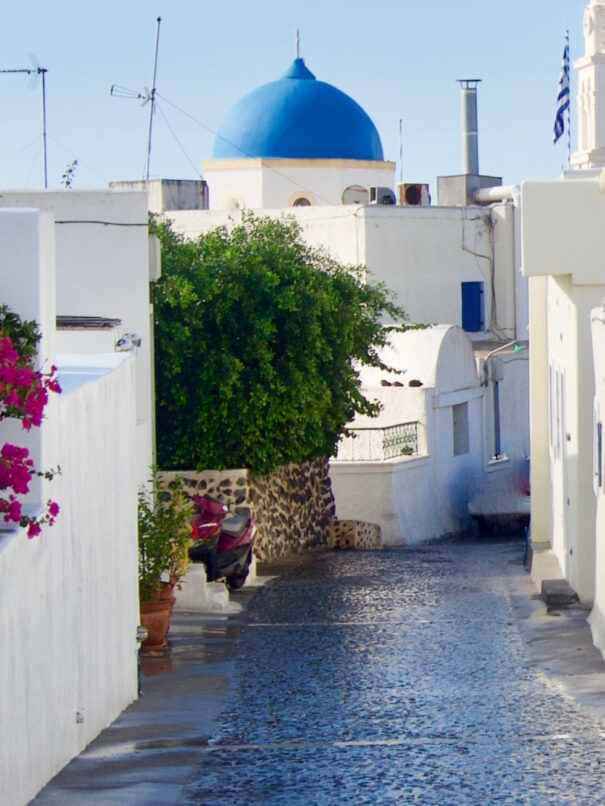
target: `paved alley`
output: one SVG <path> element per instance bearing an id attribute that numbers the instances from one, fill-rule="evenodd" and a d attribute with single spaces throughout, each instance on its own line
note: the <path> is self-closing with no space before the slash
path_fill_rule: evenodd
<path id="1" fill-rule="evenodd" d="M 263 588 L 252 602 L 240 645 L 234 694 L 201 765 L 197 781 L 188 786 L 183 804 L 216 804 L 314 804 L 590 804 L 605 803 L 605 776 L 602 769 L 605 741 L 598 722 L 528 660 L 528 649 L 520 634 L 514 602 L 514 581 L 522 574 L 522 543 L 505 541 L 467 542 L 463 540 L 412 550 L 316 555 L 297 565 L 279 568 L 280 577 Z"/>
<path id="2" fill-rule="evenodd" d="M 605 663 L 591 644 L 585 613 L 580 607 L 548 614 L 522 565 L 524 545 L 520 540 L 470 537 L 415 549 L 315 554 L 261 569 L 274 577 L 258 590 L 247 589 L 233 596 L 244 608 L 227 616 L 182 614 L 174 620 L 171 656 L 144 659 L 143 696 L 42 791 L 35 804 L 149 806 L 189 805 L 298 806 L 421 804 L 425 806 L 515 804 L 605 804 Z"/>

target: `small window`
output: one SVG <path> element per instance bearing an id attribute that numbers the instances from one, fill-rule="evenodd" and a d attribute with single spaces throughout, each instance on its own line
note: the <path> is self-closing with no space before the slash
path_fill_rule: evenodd
<path id="1" fill-rule="evenodd" d="M 469 453 L 469 435 L 468 412 L 468 403 L 466 402 L 452 406 L 453 426 L 453 452 L 455 456 L 461 455 Z"/>
<path id="2" fill-rule="evenodd" d="M 470 332 L 480 332 L 484 330 L 484 282 L 461 282 L 462 308 L 462 326 L 465 331 Z"/>
<path id="3" fill-rule="evenodd" d="M 298 190 L 289 197 L 287 204 L 287 206 L 297 207 L 312 206 L 316 204 L 316 200 L 311 193 L 302 190 Z"/>
<path id="4" fill-rule="evenodd" d="M 350 185 L 343 191 L 341 199 L 343 205 L 356 204 L 361 204 L 365 205 L 369 203 L 369 190 L 359 185 Z"/>

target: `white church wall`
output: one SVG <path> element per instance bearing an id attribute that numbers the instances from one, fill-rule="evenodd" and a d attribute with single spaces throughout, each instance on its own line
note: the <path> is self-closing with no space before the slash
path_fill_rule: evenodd
<path id="1" fill-rule="evenodd" d="M 51 395 L 43 427 L 30 431 L 30 441 L 7 420 L 0 422 L 1 443 L 10 439 L 22 445 L 37 444 L 36 465 L 44 469 L 61 466 L 61 475 L 40 480 L 39 505 L 52 497 L 62 508 L 54 526 L 30 541 L 23 530 L 0 524 L 0 656 L 7 661 L 0 665 L 0 763 L 0 803 L 26 803 L 71 758 L 79 752 L 136 697 L 138 600 L 135 435 L 135 357 L 112 353 L 103 359 L 74 356 L 68 373 L 67 358 L 57 358 L 60 381 L 66 389 L 60 396 Z M 55 231 L 52 214 L 33 210 L 1 210 L 0 215 L 0 298 L 23 317 L 36 319 L 43 331 L 40 359 L 54 362 L 55 281 L 54 276 Z"/>
<path id="2" fill-rule="evenodd" d="M 98 316 L 121 319 L 121 333 L 136 332 L 142 339 L 136 362 L 137 386 L 137 453 L 138 473 L 141 483 L 148 479 L 153 457 L 152 431 L 153 415 L 152 380 L 152 328 L 149 299 L 149 258 L 146 193 L 120 190 L 106 191 L 3 191 L 0 195 L 0 207 L 33 207 L 51 212 L 55 216 L 56 270 L 56 309 L 58 315 Z M 85 339 L 77 350 L 86 352 L 90 346 Z M 59 349 L 65 349 L 59 332 Z M 74 343 L 71 339 L 69 349 L 74 350 Z"/>
<path id="3" fill-rule="evenodd" d="M 369 190 L 370 186 L 385 186 L 392 189 L 395 164 L 390 162 L 330 159 L 325 160 L 283 159 L 244 159 L 240 160 L 213 160 L 203 163 L 204 174 L 209 187 L 210 210 L 226 209 L 229 198 L 240 198 L 245 209 L 270 209 L 291 207 L 296 198 L 305 197 L 313 205 L 341 205 L 344 189 L 355 184 Z"/>
<path id="4" fill-rule="evenodd" d="M 291 207 L 295 198 L 309 198 L 315 205 L 342 205 L 342 194 L 347 187 L 358 185 L 368 190 L 372 186 L 385 186 L 392 189 L 393 185 L 394 163 L 378 163 L 358 161 L 328 160 L 284 161 L 280 160 L 272 171 L 270 166 L 265 169 L 263 180 L 263 207 L 268 208 Z"/>
<path id="5" fill-rule="evenodd" d="M 210 163 L 203 163 L 204 175 L 208 185 L 209 210 L 214 211 L 234 211 L 238 209 L 255 209 L 263 207 L 263 173 L 260 160 L 236 160 L 214 161 Z"/>

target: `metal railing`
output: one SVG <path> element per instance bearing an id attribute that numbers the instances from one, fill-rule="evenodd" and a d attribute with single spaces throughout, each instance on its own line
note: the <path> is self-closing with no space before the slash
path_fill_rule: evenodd
<path id="1" fill-rule="evenodd" d="M 414 421 L 381 428 L 363 427 L 345 428 L 347 436 L 342 439 L 338 447 L 337 459 L 344 461 L 377 461 L 391 459 L 406 456 L 413 456 L 418 454 L 418 421 Z"/>

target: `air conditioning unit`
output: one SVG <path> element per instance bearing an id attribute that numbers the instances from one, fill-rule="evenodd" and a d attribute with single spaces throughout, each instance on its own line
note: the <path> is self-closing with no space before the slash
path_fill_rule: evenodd
<path id="1" fill-rule="evenodd" d="M 416 183 L 404 183 L 398 184 L 399 204 L 406 206 L 426 206 L 430 205 L 431 201 L 428 184 Z"/>
<path id="2" fill-rule="evenodd" d="M 376 205 L 396 205 L 396 196 L 392 189 L 385 187 L 370 186 L 369 191 L 369 203 Z"/>

